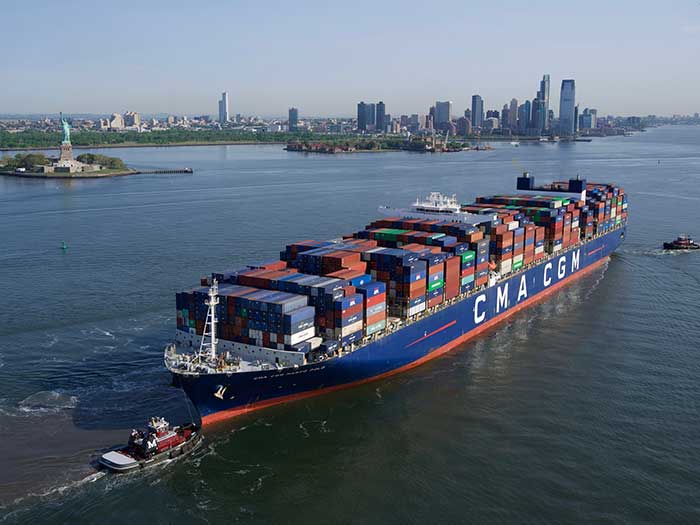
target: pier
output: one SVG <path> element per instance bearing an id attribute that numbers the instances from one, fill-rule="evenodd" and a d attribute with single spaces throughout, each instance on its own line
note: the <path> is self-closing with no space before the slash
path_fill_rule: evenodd
<path id="1" fill-rule="evenodd" d="M 138 170 L 134 173 L 139 174 L 193 174 L 193 168 L 176 168 L 174 169 L 162 169 L 142 170 Z"/>

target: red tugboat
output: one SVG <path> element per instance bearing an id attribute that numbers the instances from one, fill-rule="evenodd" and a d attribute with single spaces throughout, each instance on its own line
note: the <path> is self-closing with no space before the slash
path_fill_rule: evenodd
<path id="1" fill-rule="evenodd" d="M 172 427 L 163 417 L 152 417 L 149 421 L 146 430 L 133 429 L 127 445 L 103 454 L 98 461 L 100 465 L 113 472 L 121 473 L 143 468 L 154 464 L 186 454 L 196 448 L 203 439 L 199 425 L 193 423 Z"/>
<path id="2" fill-rule="evenodd" d="M 700 249 L 700 245 L 694 242 L 691 237 L 687 234 L 680 234 L 677 239 L 671 242 L 664 242 L 663 245 L 665 250 L 696 250 Z"/>

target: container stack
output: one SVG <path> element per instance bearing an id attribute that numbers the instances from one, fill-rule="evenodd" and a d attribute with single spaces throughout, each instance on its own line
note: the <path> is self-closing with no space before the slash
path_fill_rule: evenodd
<path id="1" fill-rule="evenodd" d="M 470 245 L 467 243 L 460 243 L 452 248 L 452 252 L 457 260 L 459 260 L 459 293 L 466 293 L 474 288 L 475 274 L 476 252 L 470 249 Z M 450 279 L 449 274 L 449 270 L 447 270 L 448 274 L 448 280 Z M 449 299 L 448 294 L 446 292 L 446 298 Z"/>
<path id="2" fill-rule="evenodd" d="M 387 302 L 386 285 L 382 282 L 372 282 L 356 286 L 357 292 L 363 296 L 363 300 L 365 323 L 365 335 L 369 336 L 378 332 L 386 328 L 387 316 Z"/>
<path id="3" fill-rule="evenodd" d="M 427 280 L 427 262 L 420 259 L 421 253 L 400 249 L 378 248 L 367 252 L 362 256 L 369 259 L 370 271 L 373 278 L 384 283 L 387 288 L 387 294 L 389 313 L 394 316 L 405 318 L 413 316 L 425 310 L 426 306 Z"/>
<path id="4" fill-rule="evenodd" d="M 593 215 L 593 225 L 592 227 L 594 234 L 601 234 L 618 225 L 627 218 L 627 196 L 622 188 L 606 184 L 587 184 L 587 204 Z"/>
<path id="5" fill-rule="evenodd" d="M 361 340 L 364 335 L 364 316 L 363 295 L 356 293 L 345 297 L 338 299 L 333 302 L 332 311 L 328 313 L 331 315 L 332 322 L 327 322 L 323 335 L 329 339 L 338 340 L 341 346 L 346 346 L 357 341 Z"/>
<path id="6" fill-rule="evenodd" d="M 428 275 L 426 297 L 427 295 L 427 307 L 431 308 L 436 306 L 443 302 L 445 289 L 445 262 L 447 258 L 447 254 L 443 253 L 437 254 L 432 254 L 421 255 L 421 260 L 426 262 Z"/>

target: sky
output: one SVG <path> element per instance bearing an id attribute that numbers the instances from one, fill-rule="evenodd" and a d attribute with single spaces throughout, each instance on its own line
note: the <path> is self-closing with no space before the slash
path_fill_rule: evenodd
<path id="1" fill-rule="evenodd" d="M 449 0 L 438 2 L 392 1 L 238 1 L 122 0 L 115 2 L 88 0 L 0 0 L 3 45 L 0 49 L 0 113 L 106 113 L 132 111 L 183 115 L 216 114 L 220 92 L 229 92 L 231 114 L 271 116 L 286 115 L 288 106 L 298 106 L 301 116 L 354 116 L 357 101 L 384 101 L 391 115 L 426 113 L 435 100 L 452 100 L 454 113 L 461 115 L 475 92 L 483 96 L 486 109 L 499 109 L 512 99 L 533 99 L 543 73 L 551 75 L 550 107 L 558 108 L 561 79 L 575 78 L 579 107 L 593 107 L 604 115 L 688 114 L 700 111 L 700 0 L 487 1 Z"/>

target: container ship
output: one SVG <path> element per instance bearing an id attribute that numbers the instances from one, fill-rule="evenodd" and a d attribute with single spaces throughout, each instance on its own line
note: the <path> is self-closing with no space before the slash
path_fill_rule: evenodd
<path id="1" fill-rule="evenodd" d="M 406 208 L 378 208 L 382 216 L 355 233 L 327 241 L 306 240 L 287 245 L 278 260 L 212 274 L 202 279 L 199 287 L 176 294 L 177 326 L 174 341 L 165 348 L 164 360 L 176 386 L 182 387 L 200 413 L 204 425 L 272 405 L 353 386 L 399 373 L 435 358 L 605 262 L 626 236 L 627 196 L 622 188 L 609 184 L 589 183 L 579 178 L 537 186 L 527 172 L 517 179 L 517 193 L 479 197 L 472 203 L 459 203 L 456 197 L 434 193 Z"/>

